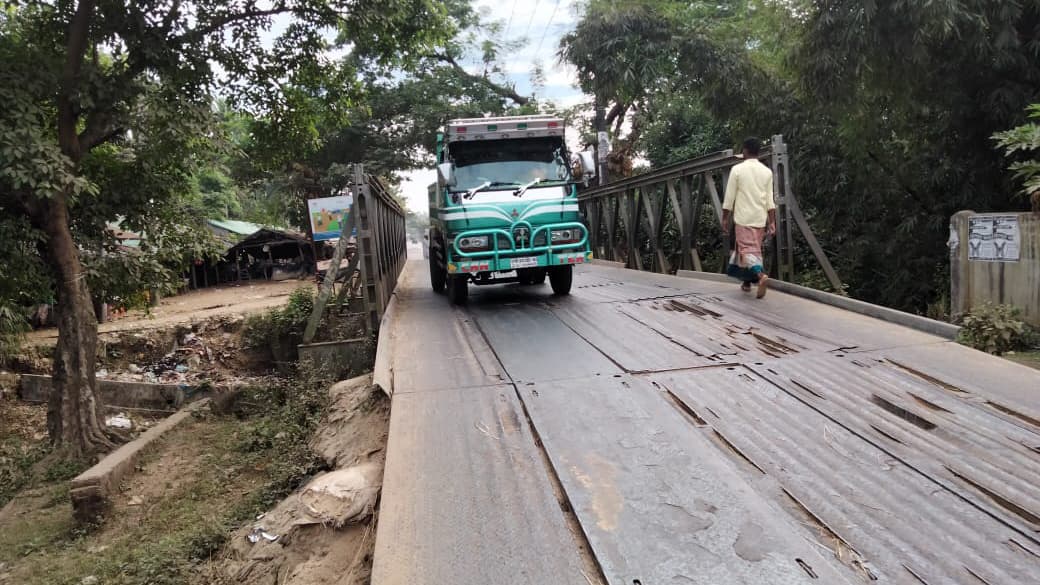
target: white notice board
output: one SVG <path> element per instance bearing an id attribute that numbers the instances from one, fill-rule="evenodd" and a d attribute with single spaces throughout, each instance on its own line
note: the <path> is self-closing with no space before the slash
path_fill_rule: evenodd
<path id="1" fill-rule="evenodd" d="M 1021 241 L 1018 217 L 1013 215 L 1006 216 L 978 216 L 969 218 L 968 243 L 968 259 L 976 261 L 1005 262 L 1019 262 Z"/>

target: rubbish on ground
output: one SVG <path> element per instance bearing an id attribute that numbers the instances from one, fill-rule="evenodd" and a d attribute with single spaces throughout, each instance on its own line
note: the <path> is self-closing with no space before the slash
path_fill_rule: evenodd
<path id="1" fill-rule="evenodd" d="M 108 373 L 107 369 L 102 368 L 96 372 L 96 378 L 106 378 L 108 377 Z"/>
<path id="2" fill-rule="evenodd" d="M 262 539 L 266 540 L 269 542 L 274 542 L 278 540 L 279 536 L 266 532 L 262 526 L 260 527 L 254 527 L 250 533 L 246 535 L 248 541 L 254 544 L 258 542 Z"/>
<path id="3" fill-rule="evenodd" d="M 129 364 L 128 367 L 128 371 L 131 373 L 135 374 L 139 374 L 143 371 L 141 367 L 135 364 Z"/>
<path id="4" fill-rule="evenodd" d="M 132 496 L 129 500 L 127 504 L 129 506 L 138 506 L 142 504 L 143 504 L 143 499 L 139 496 Z"/>
<path id="5" fill-rule="evenodd" d="M 124 413 L 120 413 L 105 418 L 106 426 L 115 428 L 128 429 L 132 428 L 133 424 L 130 418 Z"/>
<path id="6" fill-rule="evenodd" d="M 189 368 L 187 365 L 183 364 L 179 364 L 174 368 L 177 373 L 185 373 L 187 372 Z"/>
<path id="7" fill-rule="evenodd" d="M 323 524 L 339 528 L 346 524 L 360 522 L 369 517 L 374 509 L 381 485 L 382 466 L 375 463 L 367 463 L 357 466 L 334 471 L 318 477 L 311 481 L 298 496 L 304 515 L 295 521 L 296 525 Z"/>

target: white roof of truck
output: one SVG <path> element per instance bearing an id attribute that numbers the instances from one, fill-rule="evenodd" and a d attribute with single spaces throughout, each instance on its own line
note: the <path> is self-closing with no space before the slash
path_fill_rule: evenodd
<path id="1" fill-rule="evenodd" d="M 550 136 L 564 136 L 564 122 L 562 118 L 543 115 L 530 115 L 528 116 L 518 116 L 456 119 L 448 121 L 445 130 L 447 142 L 503 139 Z"/>

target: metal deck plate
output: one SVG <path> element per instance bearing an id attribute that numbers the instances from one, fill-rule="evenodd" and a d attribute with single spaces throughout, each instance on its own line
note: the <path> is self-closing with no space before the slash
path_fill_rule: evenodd
<path id="1" fill-rule="evenodd" d="M 377 585 L 486 585 L 490 584 L 543 585 L 550 583 L 586 585 L 576 542 L 569 530 L 511 384 L 503 386 L 394 394 L 387 456 L 372 579 Z"/>
<path id="2" fill-rule="evenodd" d="M 814 360 L 779 360 L 761 367 L 767 372 L 779 368 L 795 376 L 807 394 L 786 391 L 744 368 L 716 369 L 683 374 L 655 374 L 653 380 L 680 399 L 695 417 L 726 439 L 722 454 L 748 461 L 781 485 L 780 502 L 805 515 L 803 521 L 817 529 L 817 539 L 865 577 L 884 583 L 920 582 L 969 584 L 1028 583 L 1040 576 L 1040 559 L 1029 552 L 1038 550 L 1028 531 L 1011 526 L 963 498 L 961 493 L 944 488 L 941 481 L 924 469 L 908 464 L 861 433 L 892 413 L 863 404 L 850 404 L 840 395 L 879 392 L 880 379 L 845 371 L 840 387 L 821 383 L 825 375 L 819 359 L 844 364 L 840 359 L 828 356 Z M 806 396 L 830 409 L 841 409 L 840 418 L 833 421 L 805 403 Z M 919 449 L 915 462 L 930 448 L 926 440 L 914 446 L 904 434 L 906 451 Z M 897 419 L 894 423 L 914 426 L 910 421 Z M 952 459 L 966 461 L 955 452 Z"/>
<path id="3" fill-rule="evenodd" d="M 799 536 L 799 531 L 759 497 L 691 424 L 646 381 L 628 376 L 534 383 L 520 387 L 524 402 L 610 585 L 674 583 L 735 584 L 846 583 L 836 562 L 818 554 L 817 548 Z"/>

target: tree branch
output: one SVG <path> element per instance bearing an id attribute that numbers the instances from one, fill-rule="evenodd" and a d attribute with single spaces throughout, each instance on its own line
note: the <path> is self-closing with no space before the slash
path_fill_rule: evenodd
<path id="1" fill-rule="evenodd" d="M 527 105 L 530 101 L 530 99 L 517 93 L 515 89 L 511 87 L 498 84 L 485 77 L 472 74 L 465 70 L 451 55 L 444 53 L 435 53 L 429 56 L 436 60 L 450 65 L 455 72 L 466 79 L 475 83 L 482 84 L 496 94 L 500 96 L 511 100 L 518 105 Z"/>
<path id="2" fill-rule="evenodd" d="M 61 86 L 57 101 L 58 111 L 58 138 L 60 147 L 63 153 L 75 162 L 81 157 L 81 151 L 76 130 L 78 115 L 73 97 L 77 92 L 78 80 L 86 54 L 90 26 L 95 4 L 94 0 L 81 0 L 70 23 L 66 49 L 66 60 L 62 74 Z"/>
<path id="3" fill-rule="evenodd" d="M 162 29 L 168 33 L 172 28 L 174 22 L 179 15 L 181 0 L 174 0 L 169 11 L 164 18 L 163 21 Z"/>
<path id="4" fill-rule="evenodd" d="M 209 34 L 216 32 L 228 25 L 239 21 L 278 15 L 292 12 L 301 13 L 305 11 L 291 8 L 282 3 L 274 8 L 266 10 L 257 10 L 226 14 L 217 18 L 213 21 L 202 27 L 193 29 L 185 34 L 173 39 L 171 44 L 176 45 L 180 44 L 189 40 L 197 40 Z"/>
<path id="5" fill-rule="evenodd" d="M 605 124 L 609 127 L 620 114 L 626 109 L 622 102 L 617 102 L 611 109 L 608 113 L 605 119 Z"/>
<path id="6" fill-rule="evenodd" d="M 107 121 L 103 124 L 91 125 L 89 119 L 86 128 L 79 134 L 79 139 L 82 150 L 85 152 L 95 147 L 110 141 L 124 133 L 127 129 L 119 127 L 109 127 Z"/>

